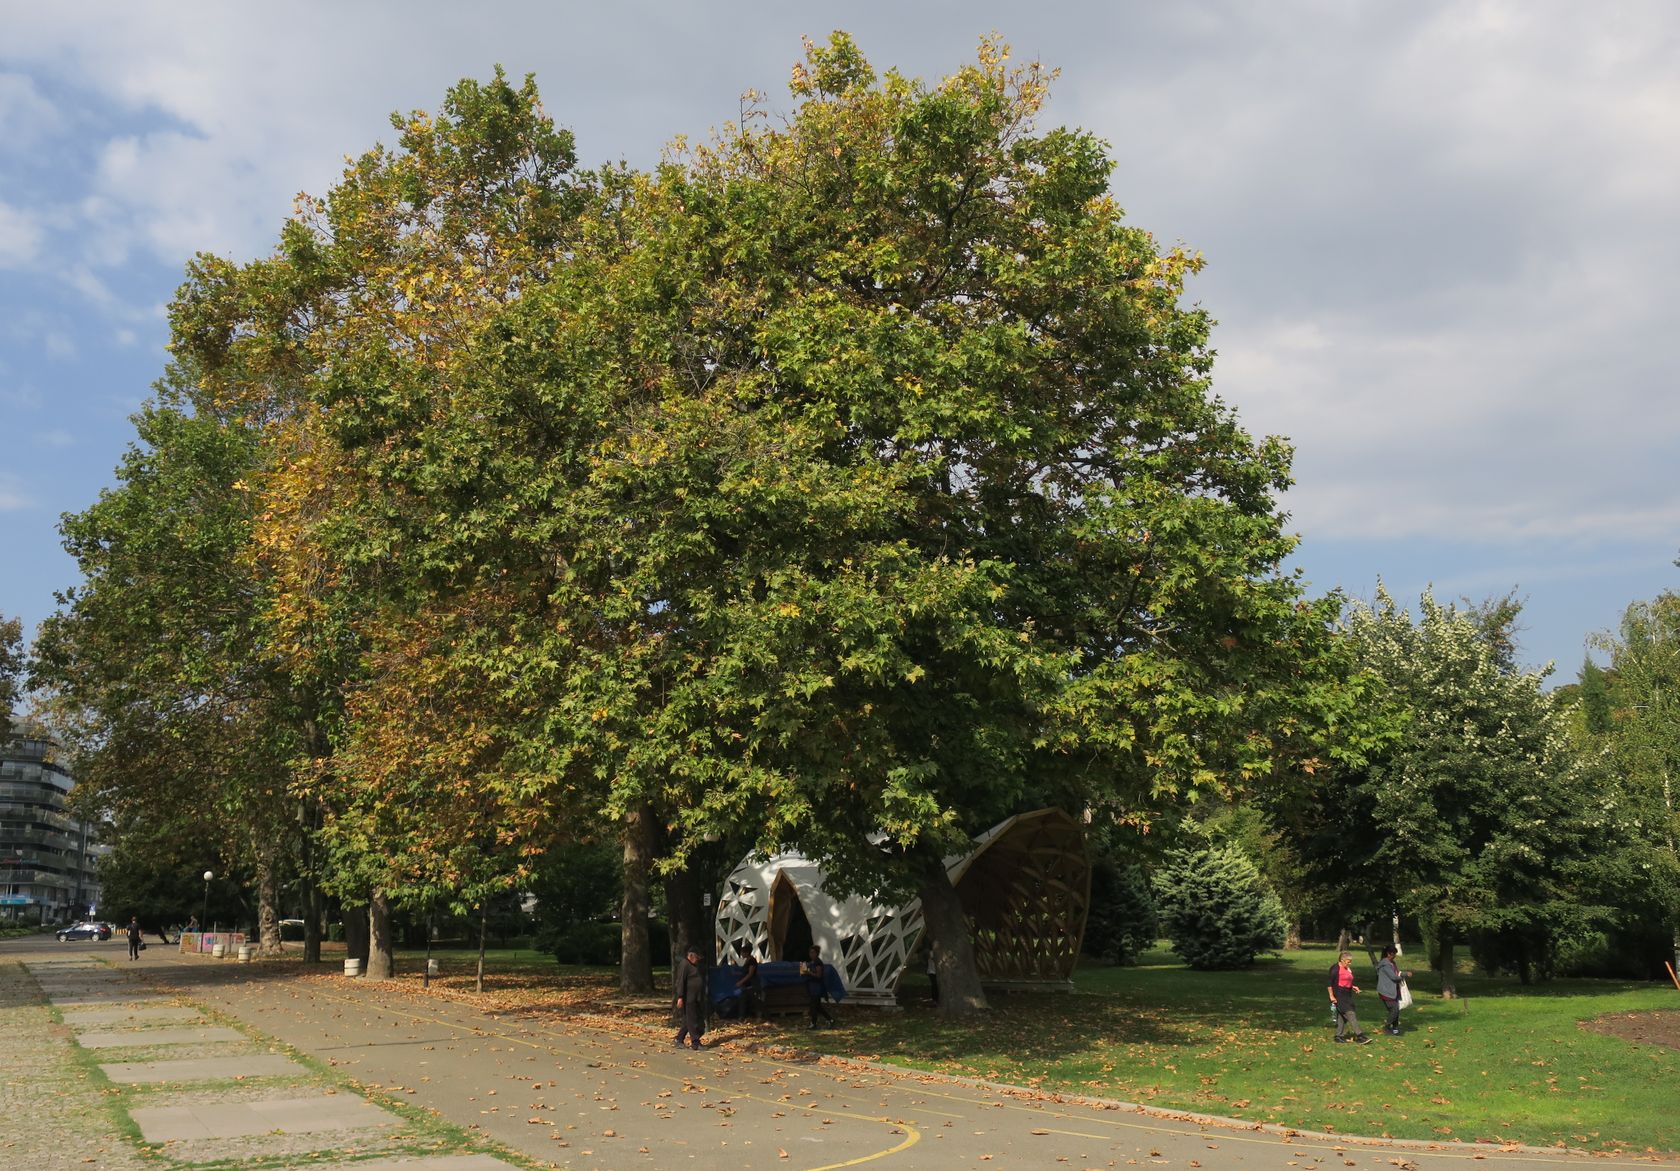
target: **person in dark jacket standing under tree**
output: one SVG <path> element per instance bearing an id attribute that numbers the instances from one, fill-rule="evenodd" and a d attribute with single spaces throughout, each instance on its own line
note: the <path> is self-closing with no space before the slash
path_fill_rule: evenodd
<path id="1" fill-rule="evenodd" d="M 697 948 L 689 946 L 683 959 L 678 962 L 673 977 L 676 1005 L 681 1024 L 674 1043 L 680 1047 L 687 1038 L 694 1050 L 701 1050 L 704 1027 L 705 977 L 700 965 L 700 957 Z"/>
<path id="2" fill-rule="evenodd" d="M 816 1028 L 819 1012 L 831 1025 L 837 1023 L 824 1002 L 827 992 L 827 969 L 822 959 L 819 947 L 813 945 L 809 950 L 807 961 L 800 966 L 800 972 L 804 979 L 809 1003 L 809 1027 Z"/>
<path id="3" fill-rule="evenodd" d="M 136 917 L 132 917 L 127 927 L 127 934 L 130 958 L 134 960 L 138 959 L 142 944 L 143 933 Z"/>
<path id="4" fill-rule="evenodd" d="M 1330 1000 L 1335 1007 L 1337 1015 L 1337 1032 L 1334 1039 L 1338 1044 L 1351 1040 L 1364 1045 L 1371 1040 L 1363 1031 L 1359 1023 L 1354 1005 L 1354 997 L 1360 990 L 1353 980 L 1351 953 L 1343 952 L 1329 974 L 1328 989 Z"/>

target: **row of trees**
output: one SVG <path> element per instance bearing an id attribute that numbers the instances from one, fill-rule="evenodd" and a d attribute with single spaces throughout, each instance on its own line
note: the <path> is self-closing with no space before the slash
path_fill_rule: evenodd
<path id="1" fill-rule="evenodd" d="M 83 782 L 127 838 L 162 840 L 211 823 L 254 862 L 267 941 L 284 857 L 317 889 L 371 905 L 372 975 L 388 971 L 388 903 L 473 902 L 524 880 L 535 860 L 572 842 L 611 839 L 623 850 L 624 983 L 645 987 L 648 881 L 666 879 L 678 943 L 709 938 L 689 860 L 711 838 L 737 849 L 800 845 L 850 887 L 920 893 L 953 1009 L 982 1005 L 962 916 L 941 861 L 974 831 L 1026 805 L 1057 804 L 1143 827 L 1310 753 L 1358 752 L 1357 739 L 1329 732 L 1356 705 L 1333 658 L 1334 601 L 1311 602 L 1278 566 L 1291 547 L 1274 500 L 1289 475 L 1286 446 L 1250 438 L 1209 389 L 1208 318 L 1180 295 L 1200 260 L 1125 223 L 1106 189 L 1111 160 L 1091 135 L 1034 128 L 1047 77 L 986 43 L 976 62 L 934 86 L 875 71 L 839 33 L 793 71 L 794 110 L 778 125 L 753 105 L 711 145 L 677 152 L 655 172 L 577 168 L 572 140 L 543 114 L 533 82 L 461 83 L 436 114 L 395 118 L 399 146 L 361 155 L 325 199 L 303 199 L 271 257 L 244 265 L 200 256 L 171 309 L 173 359 L 112 490 L 63 528 L 85 578 L 37 640 L 37 673 L 83 753 Z"/>
<path id="2" fill-rule="evenodd" d="M 1370 703 L 1395 733 L 1356 764 L 1328 768 L 1313 786 L 1268 785 L 1208 817 L 1190 819 L 1188 842 L 1155 864 L 1153 884 L 1139 871 L 1112 867 L 1106 879 L 1107 915 L 1098 917 L 1094 940 L 1100 953 L 1124 960 L 1159 928 L 1195 966 L 1241 966 L 1286 937 L 1279 910 L 1286 906 L 1298 938 L 1302 920 L 1378 938 L 1401 923 L 1424 934 L 1447 995 L 1452 995 L 1456 948 L 1467 944 L 1481 966 L 1529 980 L 1562 971 L 1651 976 L 1675 958 L 1680 876 L 1672 786 L 1676 727 L 1664 700 L 1680 669 L 1680 596 L 1630 606 L 1618 635 L 1599 639 L 1612 664 L 1603 670 L 1588 659 L 1578 684 L 1543 693 L 1544 673 L 1520 671 L 1513 660 L 1519 606 L 1509 597 L 1469 606 L 1442 605 L 1426 592 L 1413 615 L 1379 589 L 1374 603 L 1349 607 L 1338 633 L 1369 682 Z"/>
<path id="3" fill-rule="evenodd" d="M 436 113 L 394 117 L 398 145 L 362 154 L 324 198 L 302 198 L 271 256 L 245 265 L 201 255 L 171 308 L 172 358 L 112 489 L 62 528 L 85 577 L 36 639 L 33 677 L 77 759 L 85 800 L 110 815 L 124 848 L 161 852 L 208 831 L 253 869 L 264 946 L 274 946 L 281 884 L 296 881 L 314 933 L 324 897 L 367 907 L 371 975 L 389 975 L 391 906 L 464 908 L 530 884 L 541 860 L 581 844 L 611 843 L 622 859 L 622 984 L 647 988 L 649 884 L 664 881 L 675 946 L 711 942 L 700 896 L 717 858 L 793 845 L 823 860 L 842 887 L 921 896 L 949 1012 L 983 1007 L 963 918 L 941 860 L 1005 814 L 1047 803 L 1086 812 L 1102 834 L 1168 841 L 1189 811 L 1254 808 L 1304 889 L 1341 913 L 1400 903 L 1435 923 L 1444 944 L 1495 923 L 1464 908 L 1539 899 L 1506 926 L 1546 922 L 1545 890 L 1573 881 L 1531 837 L 1588 790 L 1541 747 L 1500 758 L 1501 745 L 1551 733 L 1538 685 L 1497 655 L 1498 614 L 1464 642 L 1458 612 L 1401 623 L 1387 601 L 1342 620 L 1340 598 L 1311 599 L 1281 565 L 1293 547 L 1275 500 L 1290 476 L 1287 445 L 1250 437 L 1210 389 L 1209 318 L 1181 296 L 1200 259 L 1126 223 L 1108 192 L 1108 149 L 1081 131 L 1035 127 L 1048 77 L 985 42 L 975 63 L 934 85 L 876 72 L 839 33 L 793 69 L 793 109 L 776 123 L 754 102 L 708 146 L 677 146 L 658 169 L 578 168 L 573 140 L 544 113 L 533 81 L 461 82 Z M 1459 681 L 1474 686 L 1446 709 L 1429 706 Z"/>

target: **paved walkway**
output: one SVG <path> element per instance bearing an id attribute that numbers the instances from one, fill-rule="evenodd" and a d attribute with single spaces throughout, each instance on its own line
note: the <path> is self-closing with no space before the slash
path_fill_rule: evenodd
<path id="1" fill-rule="evenodd" d="M 30 943 L 7 945 L 0 969 L 0 1065 L 5 1068 L 6 1118 L 0 1125 L 0 1156 L 5 1166 L 41 1171 L 240 1164 L 267 1171 L 301 1166 L 336 1171 L 508 1171 L 515 1165 L 473 1149 L 484 1145 L 415 1111 L 394 1111 L 343 1089 L 342 1080 L 279 1051 L 266 1038 L 210 1019 L 199 1006 L 160 988 L 122 958 L 93 950 Z"/>
<path id="2" fill-rule="evenodd" d="M 1506 1169 L 1539 1165 L 1650 1166 L 1646 1161 L 1450 1145 L 1372 1143 L 1267 1132 L 1248 1125 L 1173 1119 L 1111 1104 L 1074 1104 L 879 1069 L 764 1057 L 727 1045 L 697 1053 L 673 1049 L 664 1034 L 637 1036 L 518 1016 L 496 1017 L 470 1005 L 390 984 L 328 976 L 300 978 L 296 965 L 246 965 L 153 951 L 142 961 L 150 995 L 80 973 L 62 985 L 66 995 L 121 997 L 120 1004 L 81 1000 L 73 1011 L 85 1037 L 130 1029 L 143 1063 L 303 1054 L 351 1083 L 306 1070 L 303 1079 L 277 1074 L 228 1085 L 225 1077 L 132 1085 L 132 1116 L 146 1137 L 184 1165 L 213 1147 L 212 1135 L 273 1119 L 287 1143 L 312 1144 L 308 1166 L 320 1167 L 322 1146 L 393 1143 L 411 1158 L 417 1141 L 409 1115 L 439 1118 L 453 1134 L 482 1135 L 540 1165 L 586 1168 L 773 1168 L 825 1171 L 848 1167 L 1099 1168 L 1158 1165 L 1197 1168 L 1272 1168 L 1434 1171 L 1477 1164 Z M 238 1053 L 200 1051 L 203 1039 L 181 1034 L 231 1024 L 247 1039 Z M 157 1042 L 165 1031 L 193 1051 L 188 1056 L 164 1057 Z M 415 1170 L 479 1171 L 479 1164 L 403 1163 Z M 193 1021 L 176 1016 L 183 1006 L 203 1006 L 216 1018 Z M 118 1064 L 112 1049 L 87 1050 L 100 1063 Z M 372 1104 L 347 1091 L 360 1087 L 387 1105 Z M 420 1108 L 393 1116 L 390 1102 Z M 382 1163 L 356 1163 L 357 1171 L 372 1171 Z M 327 1129 L 302 1132 L 313 1121 Z"/>

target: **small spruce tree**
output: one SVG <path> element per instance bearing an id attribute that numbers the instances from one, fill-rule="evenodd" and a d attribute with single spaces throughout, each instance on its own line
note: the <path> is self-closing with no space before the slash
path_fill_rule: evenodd
<path id="1" fill-rule="evenodd" d="M 1288 923 L 1280 900 L 1267 886 L 1253 863 L 1233 845 L 1179 850 L 1170 855 L 1155 875 L 1154 889 L 1161 928 L 1176 953 L 1195 969 L 1232 969 L 1250 966 L 1260 953 L 1283 947 Z"/>

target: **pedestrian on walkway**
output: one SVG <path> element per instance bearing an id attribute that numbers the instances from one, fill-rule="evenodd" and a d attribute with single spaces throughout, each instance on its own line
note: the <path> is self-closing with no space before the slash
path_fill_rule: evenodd
<path id="1" fill-rule="evenodd" d="M 1360 990 L 1353 980 L 1351 953 L 1342 952 L 1329 973 L 1328 988 L 1330 1000 L 1336 1011 L 1337 1021 L 1336 1043 L 1345 1043 L 1350 1040 L 1366 1045 L 1371 1039 L 1363 1032 L 1357 1017 L 1354 998 Z"/>
<path id="2" fill-rule="evenodd" d="M 740 1017 L 745 1018 L 758 1015 L 759 1007 L 759 964 L 749 943 L 742 941 L 737 944 L 741 962 L 740 967 L 741 974 L 735 985 L 739 994 L 740 1006 Z"/>
<path id="3" fill-rule="evenodd" d="M 801 965 L 800 972 L 804 979 L 809 1002 L 809 1027 L 816 1028 L 819 1011 L 830 1025 L 837 1023 L 824 1002 L 827 995 L 827 971 L 818 946 L 812 945 L 809 950 L 807 961 Z"/>
<path id="4" fill-rule="evenodd" d="M 1398 948 L 1392 944 L 1385 947 L 1382 953 L 1382 959 L 1377 968 L 1378 982 L 1378 994 L 1387 1011 L 1383 1032 L 1391 1035 L 1400 1036 L 1399 1018 L 1401 1010 L 1401 996 L 1404 982 L 1410 978 L 1413 972 L 1399 970 L 1397 962 Z"/>
<path id="5" fill-rule="evenodd" d="M 674 1042 L 679 1047 L 684 1044 L 686 1038 L 694 1050 L 701 1050 L 704 1027 L 705 977 L 701 967 L 698 949 L 691 945 L 677 965 L 673 975 L 676 1010 L 681 1023 Z"/>
<path id="6" fill-rule="evenodd" d="M 129 953 L 131 960 L 138 960 L 140 951 L 143 946 L 142 937 L 142 929 L 138 922 L 137 917 L 132 917 L 127 927 L 127 935 L 129 947 Z"/>

